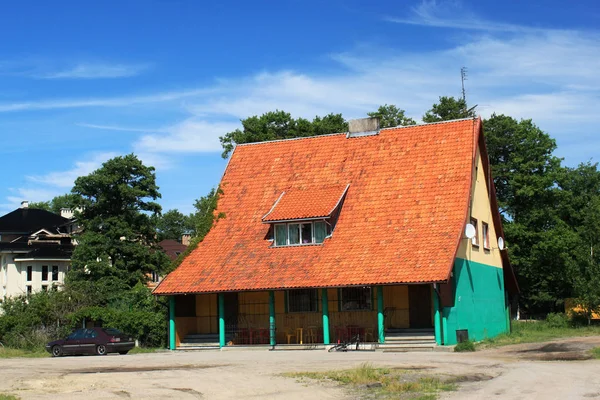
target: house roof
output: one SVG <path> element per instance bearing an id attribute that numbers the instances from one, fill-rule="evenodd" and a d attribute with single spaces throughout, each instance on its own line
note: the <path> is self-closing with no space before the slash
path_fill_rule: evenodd
<path id="1" fill-rule="evenodd" d="M 236 146 L 220 185 L 222 192 L 216 212 L 224 214 L 194 251 L 155 288 L 154 294 L 166 294 L 315 287 L 329 287 L 446 281 L 449 277 L 467 216 L 473 164 L 481 131 L 481 120 L 466 119 L 440 123 L 382 129 L 378 135 L 350 138 L 343 134 L 242 145 Z M 334 195 L 322 202 L 318 193 L 325 193 L 332 187 L 349 186 L 333 233 L 322 245 L 273 247 L 270 238 L 270 226 L 261 222 L 283 192 L 305 193 L 313 196 L 301 196 L 281 209 L 297 217 L 305 209 L 326 209 Z"/>
<path id="2" fill-rule="evenodd" d="M 45 210 L 32 208 L 19 208 L 1 217 L 0 218 L 0 233 L 4 233 L 25 234 L 37 231 L 44 228 L 51 229 L 65 224 L 71 221 L 51 212 Z M 52 231 L 56 232 L 56 228 Z"/>
<path id="3" fill-rule="evenodd" d="M 166 239 L 159 242 L 158 244 L 163 250 L 171 260 L 175 260 L 180 254 L 186 251 L 187 246 L 180 243 L 174 240 Z"/>
<path id="4" fill-rule="evenodd" d="M 340 203 L 349 185 L 336 185 L 329 187 L 323 187 L 316 190 L 289 189 L 282 192 L 269 212 L 263 218 L 263 222 L 267 223 L 271 222 L 291 220 L 329 217 Z"/>

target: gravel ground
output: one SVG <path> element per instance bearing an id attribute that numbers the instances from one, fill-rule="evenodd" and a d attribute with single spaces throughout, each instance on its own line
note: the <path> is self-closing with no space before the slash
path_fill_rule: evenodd
<path id="1" fill-rule="evenodd" d="M 386 366 L 406 368 L 444 378 L 451 377 L 460 382 L 458 391 L 442 394 L 442 399 L 579 399 L 600 398 L 600 360 L 588 360 L 588 350 L 600 345 L 600 337 L 566 339 L 547 343 L 511 346 L 471 353 L 393 353 L 369 352 L 328 353 L 324 351 L 223 351 L 166 352 L 122 356 L 118 355 L 31 359 L 0 359 L 0 393 L 11 393 L 26 399 L 164 399 L 316 399 L 339 399 L 356 398 L 356 394 L 350 393 L 334 384 L 321 384 L 313 382 L 301 382 L 280 376 L 282 372 L 327 370 L 350 368 L 368 362 L 375 366 Z"/>

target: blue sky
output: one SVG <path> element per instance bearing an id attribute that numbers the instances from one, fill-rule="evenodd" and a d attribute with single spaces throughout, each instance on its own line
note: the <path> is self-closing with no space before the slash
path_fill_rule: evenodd
<path id="1" fill-rule="evenodd" d="M 0 115 L 0 215 L 17 207 L 21 200 L 41 201 L 69 191 L 76 177 L 91 172 L 112 156 L 134 152 L 146 163 L 156 167 L 164 210 L 175 208 L 190 213 L 193 201 L 218 183 L 227 163 L 220 156 L 219 136 L 238 127 L 240 119 L 279 108 L 305 118 L 340 111 L 347 119 L 364 116 L 382 104 L 395 104 L 417 119 L 442 95 L 460 96 L 460 67 L 468 67 L 467 96 L 484 118 L 494 112 L 531 119 L 558 141 L 557 154 L 569 165 L 600 158 L 600 73 L 600 6 L 596 0 L 527 2 L 519 1 L 356 1 L 204 2 L 185 0 L 106 1 L 102 2 L 41 1 L 4 3 L 0 10 Z"/>

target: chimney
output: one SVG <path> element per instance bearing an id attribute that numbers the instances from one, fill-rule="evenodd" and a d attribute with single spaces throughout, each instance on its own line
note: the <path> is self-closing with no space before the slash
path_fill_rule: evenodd
<path id="1" fill-rule="evenodd" d="M 25 200 L 21 202 L 21 204 L 20 208 L 23 209 L 27 209 L 29 206 L 29 201 Z"/>
<path id="2" fill-rule="evenodd" d="M 181 243 L 186 246 L 189 246 L 191 238 L 191 235 L 189 234 L 183 234 L 181 238 Z"/>
<path id="3" fill-rule="evenodd" d="M 74 214 L 73 210 L 69 208 L 61 208 L 60 213 L 61 217 L 69 219 L 73 218 Z"/>
<path id="4" fill-rule="evenodd" d="M 377 135 L 380 129 L 379 124 L 379 118 L 375 117 L 369 117 L 371 118 L 366 118 L 351 120 L 348 123 L 349 127 L 349 131 L 346 138 L 350 138 L 368 136 Z"/>

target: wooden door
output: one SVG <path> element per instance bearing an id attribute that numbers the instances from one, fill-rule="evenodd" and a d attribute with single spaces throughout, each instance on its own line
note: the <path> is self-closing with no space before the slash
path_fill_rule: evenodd
<path id="1" fill-rule="evenodd" d="M 409 285 L 409 314 L 410 328 L 432 328 L 432 300 L 431 285 Z"/>

